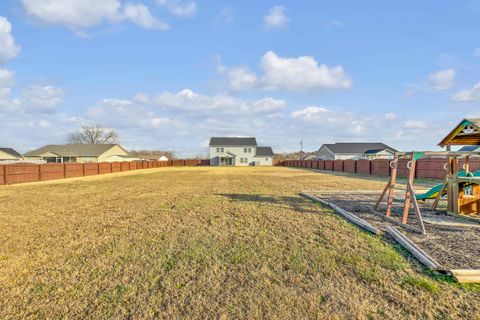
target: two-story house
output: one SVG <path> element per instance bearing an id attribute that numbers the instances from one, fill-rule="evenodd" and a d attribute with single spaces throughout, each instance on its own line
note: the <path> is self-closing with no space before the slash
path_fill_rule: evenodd
<path id="1" fill-rule="evenodd" d="M 262 147 L 257 145 L 257 140 L 253 137 L 212 137 L 209 144 L 210 152 L 210 165 L 217 166 L 247 166 L 251 165 L 260 166 L 269 166 L 273 165 L 273 159 L 274 155 L 271 147 Z"/>

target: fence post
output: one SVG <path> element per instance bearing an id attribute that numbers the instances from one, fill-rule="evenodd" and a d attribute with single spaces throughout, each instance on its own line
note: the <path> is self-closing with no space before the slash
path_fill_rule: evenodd
<path id="1" fill-rule="evenodd" d="M 82 163 L 82 176 L 85 176 L 85 163 Z"/>
<path id="2" fill-rule="evenodd" d="M 39 164 L 38 167 L 38 173 L 39 181 L 42 181 L 42 164 Z"/>
<path id="3" fill-rule="evenodd" d="M 66 165 L 67 164 L 63 163 L 63 177 L 66 178 Z"/>

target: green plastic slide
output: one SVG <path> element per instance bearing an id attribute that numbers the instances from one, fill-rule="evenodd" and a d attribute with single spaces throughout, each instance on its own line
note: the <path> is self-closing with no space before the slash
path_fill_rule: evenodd
<path id="1" fill-rule="evenodd" d="M 422 194 L 417 194 L 416 197 L 417 200 L 421 200 L 434 199 L 436 198 L 441 189 L 443 184 L 439 184 L 434 187 L 426 192 Z M 465 177 L 467 176 L 466 171 L 462 170 L 457 173 L 458 178 L 459 177 Z M 480 170 L 473 173 L 473 175 L 470 171 L 468 176 L 471 176 L 480 177 Z M 443 196 L 447 194 L 447 186 L 443 191 L 442 197 Z"/>
<path id="2" fill-rule="evenodd" d="M 434 199 L 436 198 L 441 189 L 443 184 L 439 184 L 434 187 L 426 192 L 422 194 L 417 194 L 416 197 L 417 200 L 421 200 Z M 447 192 L 447 188 L 445 188 L 443 193 L 442 196 L 446 194 Z"/>

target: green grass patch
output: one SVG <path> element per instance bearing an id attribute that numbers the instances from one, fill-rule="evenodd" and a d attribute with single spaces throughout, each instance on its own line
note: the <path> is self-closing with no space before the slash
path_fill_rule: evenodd
<path id="1" fill-rule="evenodd" d="M 419 276 L 413 276 L 409 275 L 403 279 L 403 284 L 409 285 L 416 288 L 419 288 L 428 292 L 431 293 L 435 294 L 439 292 L 440 290 L 439 286 L 434 282 L 433 281 L 418 277 Z"/>

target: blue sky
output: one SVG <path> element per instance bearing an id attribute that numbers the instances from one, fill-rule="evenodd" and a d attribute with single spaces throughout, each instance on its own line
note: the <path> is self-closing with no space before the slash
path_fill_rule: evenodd
<path id="1" fill-rule="evenodd" d="M 480 115 L 480 1 L 282 1 L 231 1 L 159 0 L 143 1 L 103 0 L 7 0 L 0 4 L 0 144 L 24 151 L 50 143 L 64 143 L 69 133 L 85 124 L 98 123 L 118 130 L 126 148 L 173 150 L 180 156 L 193 156 L 205 153 L 209 137 L 213 135 L 233 135 L 256 136 L 261 144 L 272 145 L 276 151 L 296 151 L 302 138 L 306 150 L 315 150 L 323 143 L 354 141 L 382 141 L 402 150 L 434 149 L 443 136 L 462 118 Z"/>

